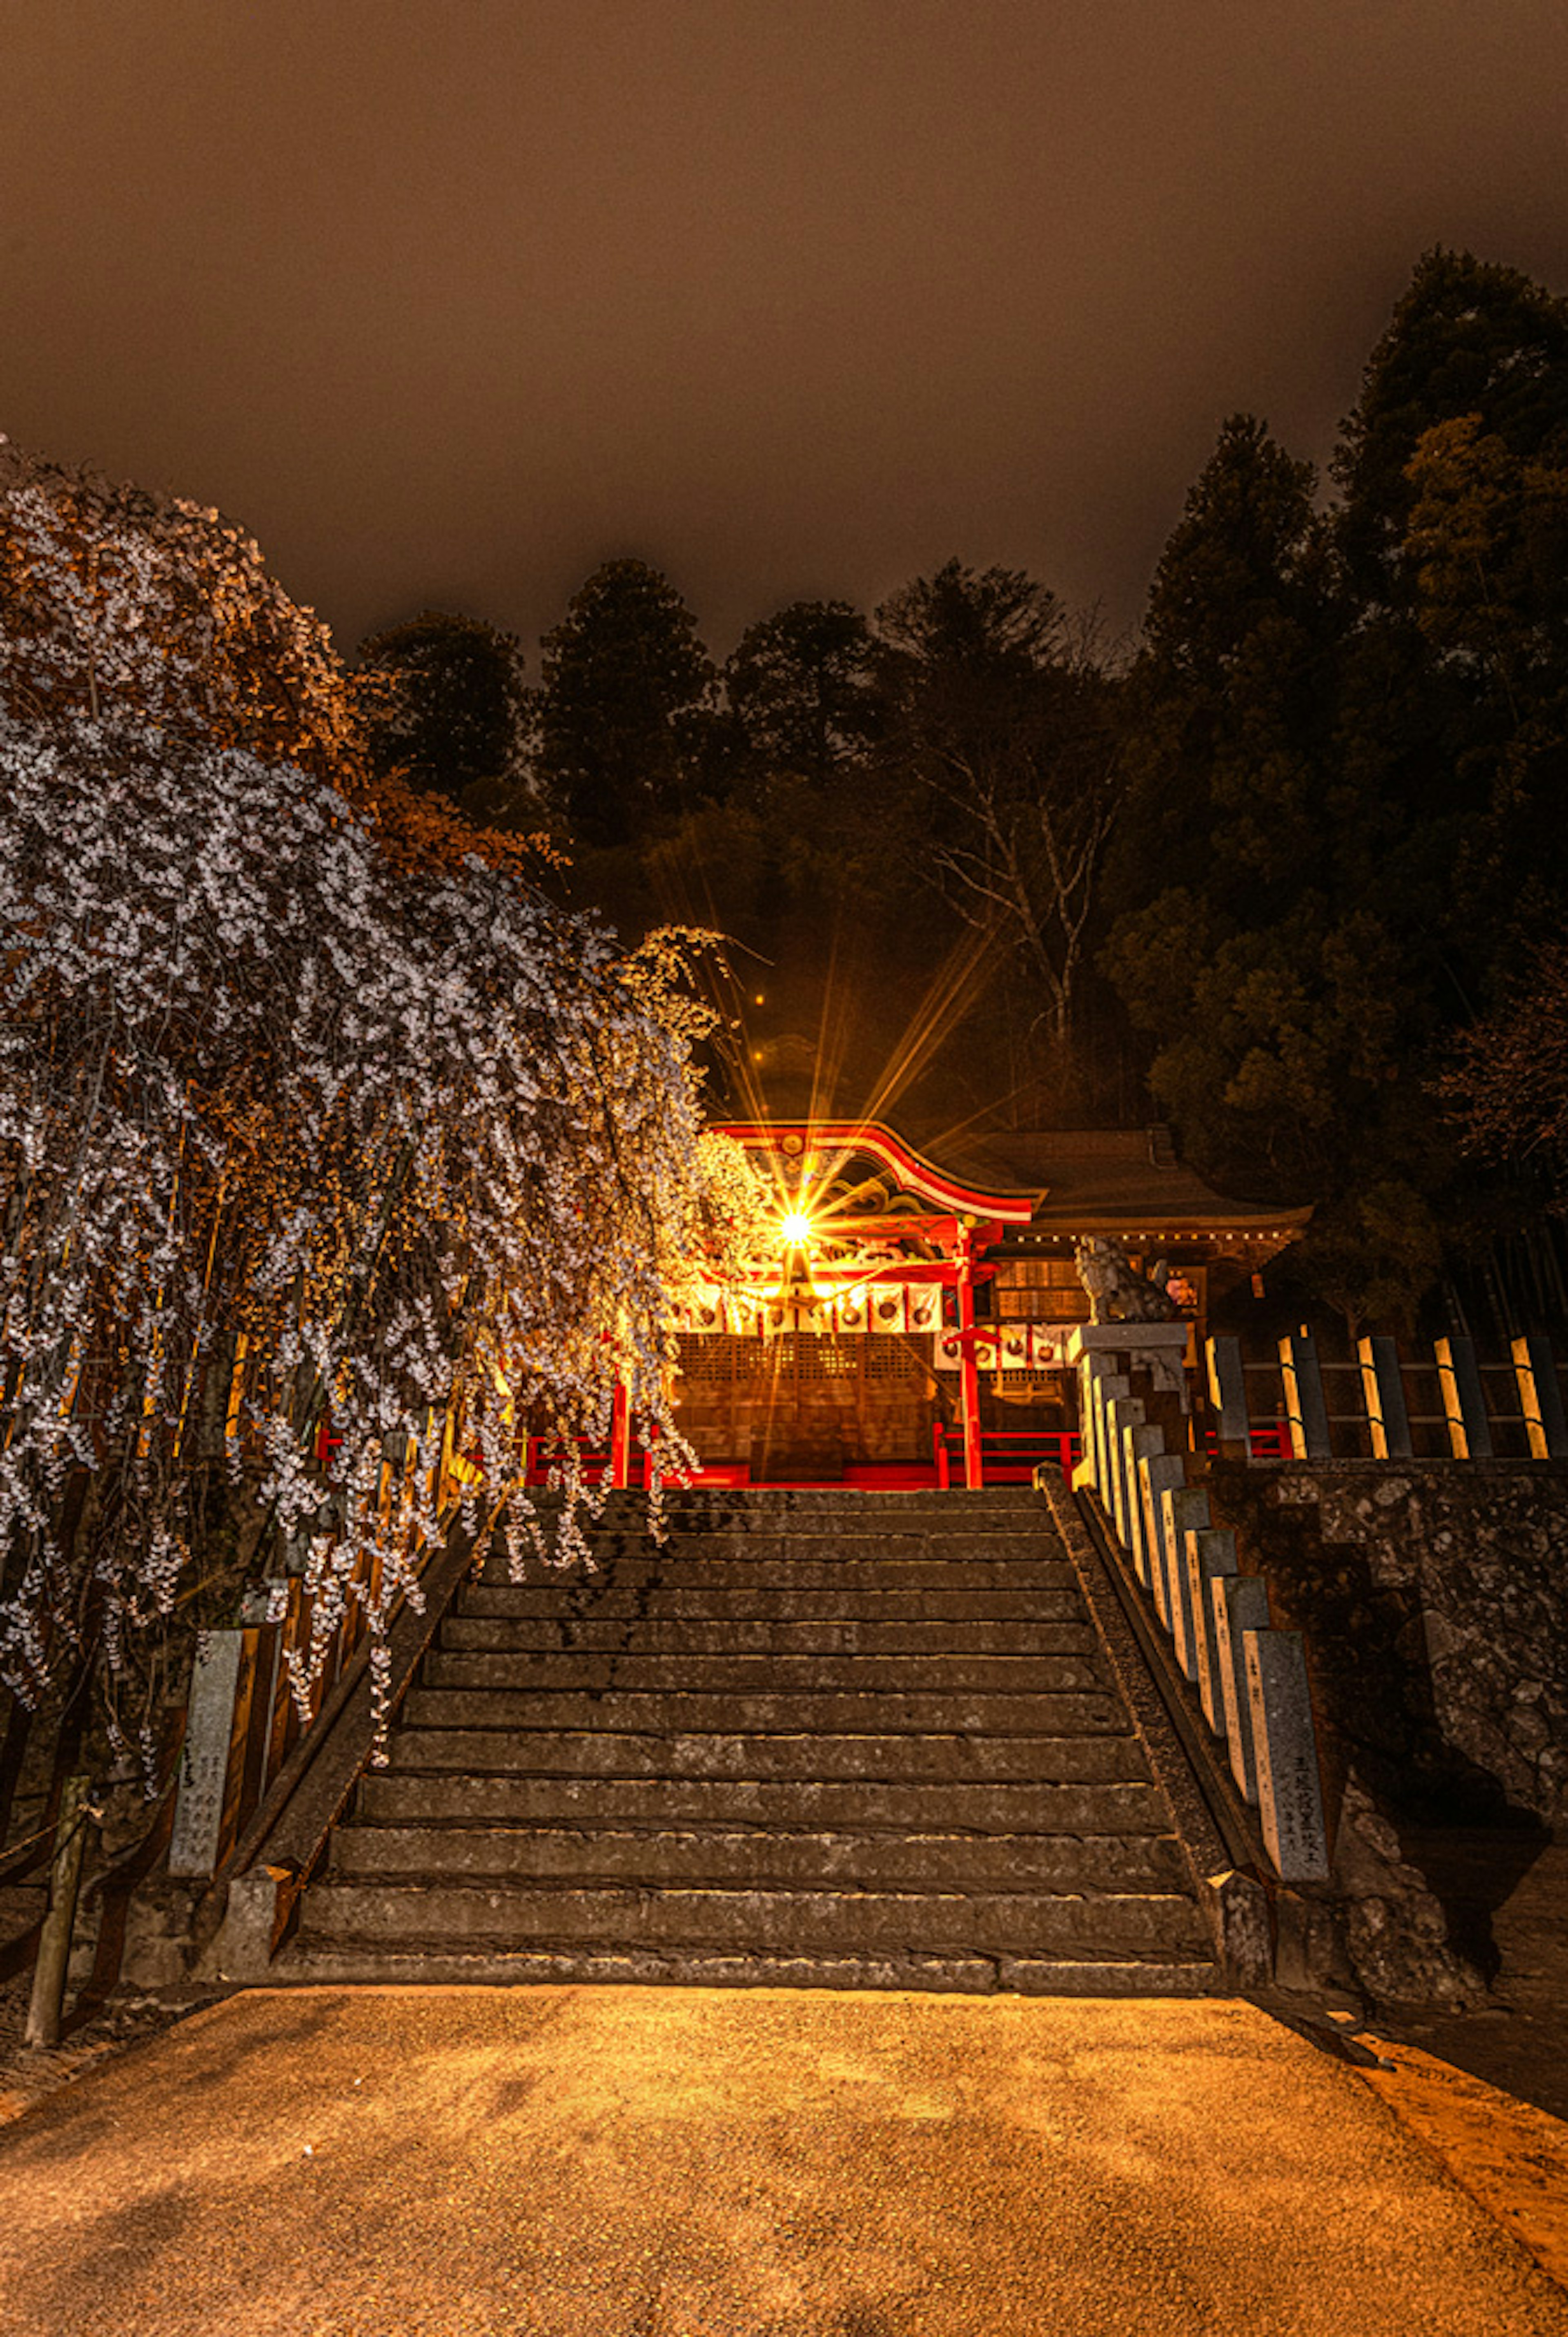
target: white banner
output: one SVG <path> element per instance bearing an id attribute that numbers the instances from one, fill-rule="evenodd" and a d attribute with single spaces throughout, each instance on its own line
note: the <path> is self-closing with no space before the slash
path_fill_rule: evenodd
<path id="1" fill-rule="evenodd" d="M 1066 1350 L 1068 1338 L 1076 1325 L 1073 1324 L 1036 1325 L 1030 1326 L 1032 1367 L 1035 1369 L 1066 1368 L 1068 1361 Z"/>
<path id="2" fill-rule="evenodd" d="M 1009 1322 L 982 1326 L 975 1345 L 976 1367 L 983 1372 L 1054 1369 L 1066 1367 L 1066 1342 L 1075 1325 L 1071 1324 L 1044 1325 Z M 935 1367 L 941 1372 L 957 1371 L 963 1352 L 959 1335 L 950 1328 L 935 1333 L 933 1353 Z"/>
<path id="3" fill-rule="evenodd" d="M 874 1283 L 867 1286 L 869 1326 L 873 1333 L 888 1334 L 902 1333 L 906 1328 L 906 1295 L 904 1286 L 898 1283 Z"/>
<path id="4" fill-rule="evenodd" d="M 908 1327 L 911 1333 L 926 1334 L 936 1331 L 941 1325 L 941 1287 L 934 1284 L 916 1284 L 908 1286 L 906 1294 Z"/>

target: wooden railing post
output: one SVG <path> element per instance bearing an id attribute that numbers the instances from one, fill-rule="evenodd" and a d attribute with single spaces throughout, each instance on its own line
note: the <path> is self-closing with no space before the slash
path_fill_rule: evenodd
<path id="1" fill-rule="evenodd" d="M 612 1402 L 609 1478 L 611 1487 L 615 1490 L 626 1490 L 630 1484 L 631 1427 L 629 1393 L 624 1381 L 617 1379 Z"/>
<path id="2" fill-rule="evenodd" d="M 25 2029 L 25 2044 L 30 2048 L 53 2048 L 59 2040 L 64 2000 L 89 1814 L 90 1780 L 84 1775 L 72 1775 L 64 1781 L 59 1803 L 48 1907 L 42 1929 Z"/>
<path id="3" fill-rule="evenodd" d="M 1391 1337 L 1366 1336 L 1359 1341 L 1357 1353 L 1374 1459 L 1407 1459 L 1413 1456 L 1413 1445 L 1397 1346 Z"/>
<path id="4" fill-rule="evenodd" d="M 1568 1454 L 1568 1435 L 1551 1341 L 1543 1334 L 1531 1334 L 1512 1342 L 1512 1354 L 1532 1458 L 1559 1458 Z"/>
<path id="5" fill-rule="evenodd" d="M 1280 1340 L 1279 1347 L 1285 1405 L 1293 1456 L 1298 1460 L 1330 1458 L 1331 1447 L 1320 1368 L 1315 1341 L 1305 1328 Z"/>

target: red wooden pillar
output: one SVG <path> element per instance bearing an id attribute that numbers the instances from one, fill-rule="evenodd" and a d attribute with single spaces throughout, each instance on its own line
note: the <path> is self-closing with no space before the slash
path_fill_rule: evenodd
<path id="1" fill-rule="evenodd" d="M 631 1422 L 628 1391 L 624 1381 L 617 1380 L 613 1394 L 611 1435 L 610 1465 L 610 1483 L 612 1489 L 624 1490 L 630 1486 Z"/>
<path id="2" fill-rule="evenodd" d="M 983 1484 L 978 1373 L 973 1337 L 965 1337 L 961 1344 L 961 1411 L 964 1447 L 965 1483 L 968 1490 L 980 1490 Z M 970 1242 L 966 1233 L 960 1237 L 957 1288 L 960 1333 L 973 1334 L 975 1319 Z"/>

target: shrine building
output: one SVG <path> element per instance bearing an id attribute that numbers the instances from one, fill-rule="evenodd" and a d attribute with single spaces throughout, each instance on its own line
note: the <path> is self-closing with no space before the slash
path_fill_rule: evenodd
<path id="1" fill-rule="evenodd" d="M 1074 1243 L 1091 1234 L 1113 1236 L 1144 1273 L 1162 1259 L 1171 1270 L 1168 1289 L 1191 1324 L 1189 1358 L 1194 1362 L 1212 1301 L 1254 1274 L 1300 1232 L 1309 1211 L 1261 1210 L 1219 1198 L 1175 1159 L 1166 1131 L 1006 1132 L 965 1144 L 939 1165 L 878 1122 L 804 1120 L 730 1123 L 720 1129 L 746 1149 L 778 1197 L 778 1246 L 738 1289 L 693 1285 L 681 1305 L 677 1418 L 710 1483 L 839 1484 L 881 1487 L 1027 1481 L 1043 1459 L 1067 1464 L 1074 1429 L 1067 1339 L 1091 1310 L 1074 1264 Z"/>

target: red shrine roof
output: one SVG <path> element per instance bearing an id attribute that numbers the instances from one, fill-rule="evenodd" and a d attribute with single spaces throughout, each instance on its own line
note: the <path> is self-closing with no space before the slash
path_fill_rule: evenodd
<path id="1" fill-rule="evenodd" d="M 783 1179 L 815 1188 L 855 1176 L 883 1182 L 889 1191 L 923 1199 L 936 1210 L 961 1218 L 990 1219 L 1011 1227 L 1029 1227 L 1044 1197 L 1036 1186 L 1019 1187 L 1012 1178 L 981 1183 L 936 1166 L 880 1122 L 813 1120 L 720 1123 L 716 1129 L 751 1151 L 768 1156 Z"/>
<path id="2" fill-rule="evenodd" d="M 1279 1248 L 1300 1234 L 1312 1216 L 1310 1206 L 1289 1208 L 1220 1196 L 1175 1156 L 1166 1129 L 999 1130 L 936 1141 L 941 1165 L 879 1121 L 808 1120 L 725 1122 L 719 1130 L 771 1161 L 782 1182 L 815 1188 L 879 1178 L 891 1191 L 958 1218 L 990 1220 L 999 1228 L 1059 1237 L 1095 1233 L 1166 1240 L 1237 1237 Z"/>

